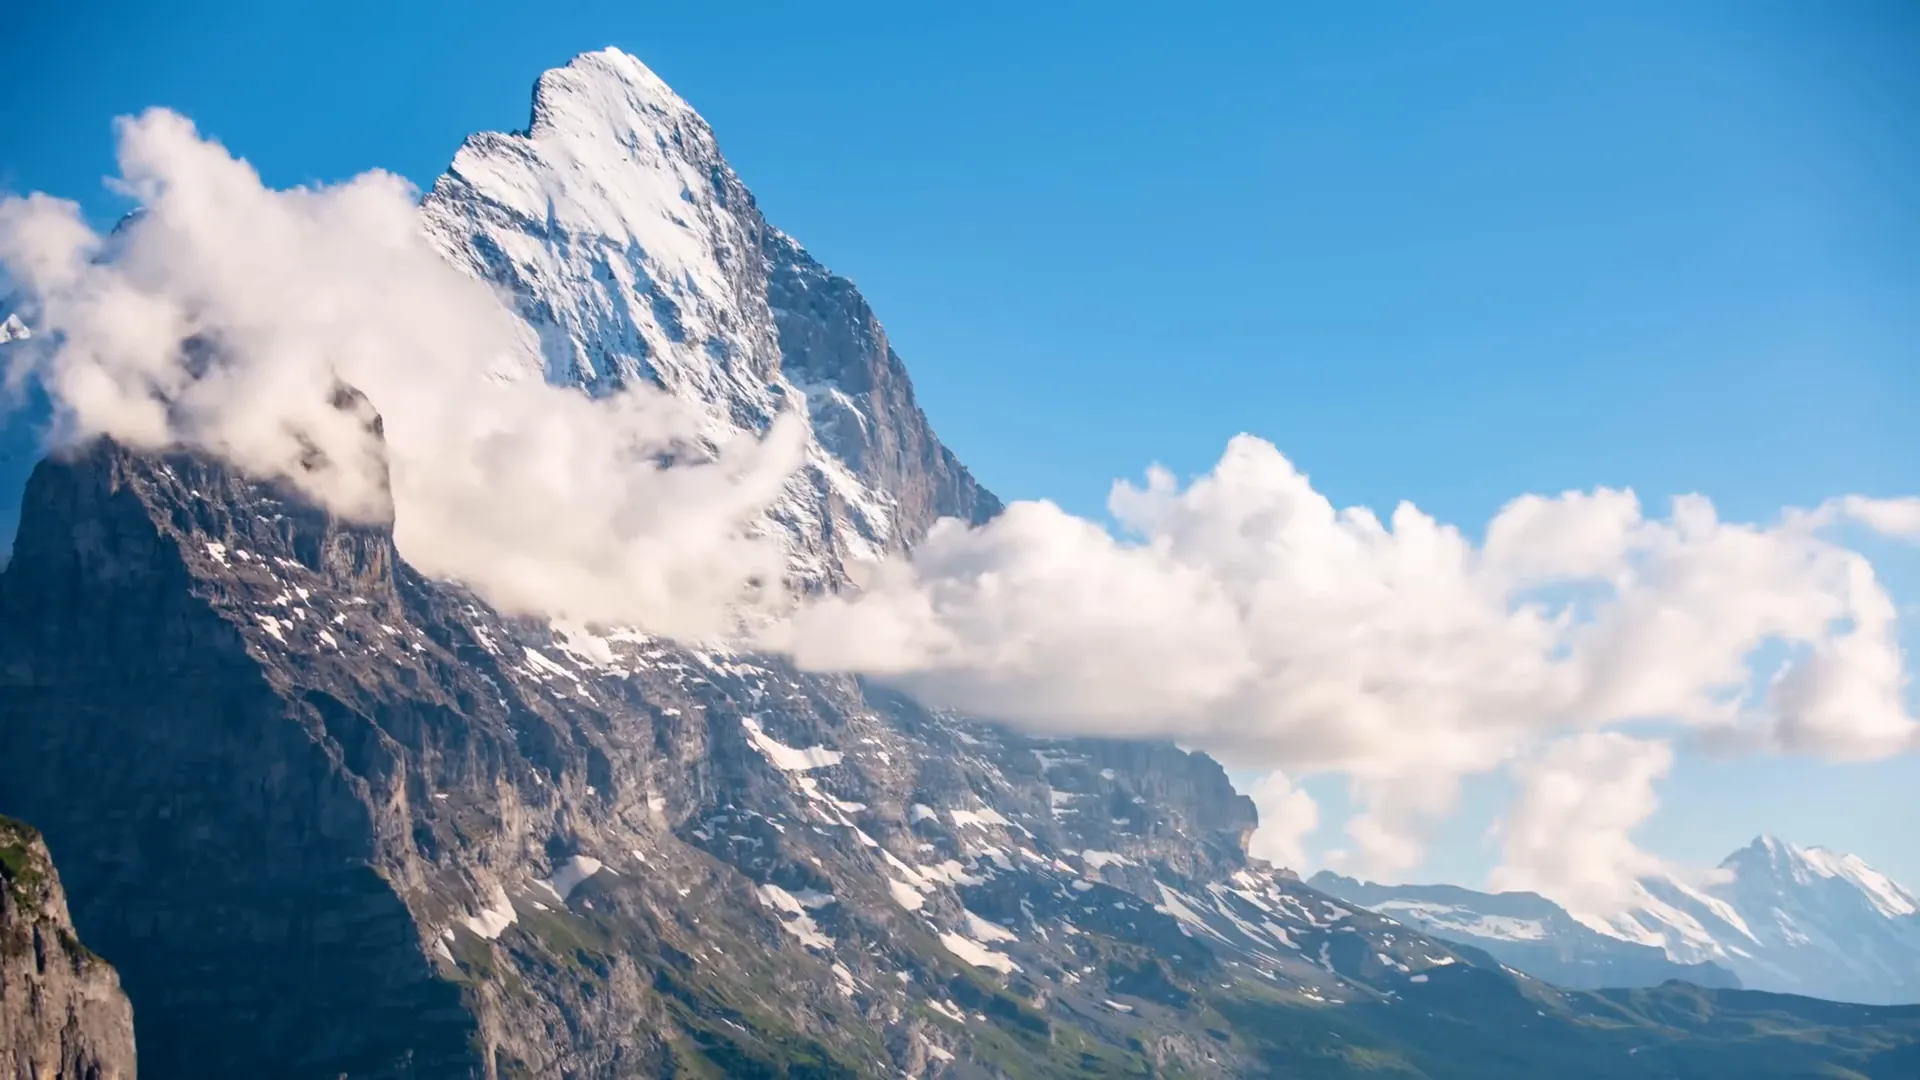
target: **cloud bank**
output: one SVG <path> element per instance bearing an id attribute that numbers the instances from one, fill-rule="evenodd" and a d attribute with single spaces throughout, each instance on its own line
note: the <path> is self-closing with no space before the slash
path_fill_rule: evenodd
<path id="1" fill-rule="evenodd" d="M 541 381 L 537 339 L 486 287 L 450 267 L 423 239 L 412 189 L 398 177 L 374 171 L 337 186 L 277 191 L 179 115 L 157 109 L 119 124 L 120 183 L 140 210 L 110 235 L 95 234 L 72 203 L 37 195 L 0 201 L 0 266 L 24 299 L 38 335 L 9 347 L 20 354 L 11 377 L 40 379 L 56 404 L 62 440 L 108 435 L 134 447 L 197 447 L 261 476 L 287 479 L 336 513 L 364 521 L 395 517 L 396 541 L 423 573 L 464 581 L 504 610 L 629 623 L 660 633 L 697 636 L 725 630 L 734 611 L 777 593 L 784 568 L 778 546 L 752 536 L 750 526 L 799 462 L 805 434 L 795 419 L 777 423 L 761 442 L 738 441 L 693 464 L 659 464 L 700 450 L 698 416 L 678 400 L 644 386 L 598 402 Z M 385 420 L 384 445 L 353 410 L 334 407 L 343 383 L 367 395 Z"/>
<path id="2" fill-rule="evenodd" d="M 1269 774 L 1252 792 L 1263 816 L 1254 854 L 1297 865 L 1320 812 L 1298 779 L 1344 776 L 1360 811 L 1345 824 L 1351 869 L 1389 877 L 1419 863 L 1429 831 L 1453 810 L 1464 778 L 1510 769 L 1521 792 L 1500 826 L 1505 858 L 1496 880 L 1603 908 L 1652 863 L 1631 843 L 1681 740 L 1720 750 L 1874 759 L 1917 747 L 1893 605 L 1868 560 L 1840 540 L 1848 525 L 1920 541 L 1920 500 L 1844 497 L 1761 524 L 1722 521 L 1706 498 L 1686 497 L 1651 515 L 1631 492 L 1606 489 L 1513 499 L 1476 536 L 1403 503 L 1384 521 L 1365 508 L 1337 508 L 1272 444 L 1240 435 L 1210 472 L 1184 484 L 1161 469 L 1111 490 L 1114 531 L 1043 502 L 1016 503 L 984 527 L 941 521 L 910 556 L 866 565 L 856 591 L 801 602 L 779 596 L 783 553 L 754 526 L 800 459 L 805 431 L 788 417 L 756 440 L 706 447 L 695 409 L 645 386 L 602 401 L 542 381 L 536 336 L 482 285 L 449 266 L 424 242 L 411 188 L 377 171 L 338 186 L 278 191 L 176 114 L 154 110 L 120 127 L 121 182 L 143 210 L 108 236 L 90 230 L 72 204 L 38 195 L 0 201 L 0 268 L 26 300 L 34 337 L 13 343 L 16 379 L 37 378 L 57 404 L 62 439 L 108 435 L 140 448 L 197 447 L 261 476 L 285 478 L 337 513 L 367 521 L 393 517 L 401 553 L 425 574 L 462 580 L 502 609 L 701 638 L 738 626 L 743 612 L 780 615 L 755 641 L 809 668 L 885 678 L 927 701 L 1050 734 L 1169 738 Z M 341 400 L 342 385 L 362 390 L 385 419 L 384 442 Z"/>
<path id="3" fill-rule="evenodd" d="M 1141 486 L 1117 484 L 1108 503 L 1120 536 L 1043 503 L 1019 504 L 980 529 L 943 522 L 908 559 L 877 567 L 859 593 L 826 599 L 799 612 L 777 644 L 819 670 L 853 670 L 896 681 L 924 699 L 1055 733 L 1171 737 L 1245 765 L 1348 777 L 1362 810 L 1347 826 L 1355 867 L 1390 876 L 1418 863 L 1427 829 L 1453 808 L 1461 779 L 1510 765 L 1554 738 L 1655 721 L 1719 747 L 1867 760 L 1916 748 L 1916 722 L 1905 705 L 1906 669 L 1895 636 L 1894 607 L 1867 559 L 1833 539 L 1842 520 L 1901 533 L 1913 503 L 1847 498 L 1762 525 L 1722 521 L 1704 497 L 1678 498 L 1663 518 L 1649 517 L 1632 493 L 1607 489 L 1514 499 L 1486 526 L 1481 543 L 1403 502 L 1385 522 L 1364 508 L 1337 509 L 1271 444 L 1241 435 L 1210 473 L 1184 486 L 1159 469 Z M 1557 802 L 1524 796 L 1508 835 L 1522 838 Z M 1520 769 L 1528 785 L 1582 773 L 1552 755 Z M 1645 815 L 1611 818 L 1583 810 L 1586 833 L 1620 832 Z M 1573 742 L 1555 754 L 1621 753 L 1618 742 Z M 1297 850 L 1297 812 L 1289 812 L 1274 849 Z M 1595 791 L 1623 792 L 1608 759 Z M 1537 846 L 1509 844 L 1509 859 L 1522 866 Z"/>

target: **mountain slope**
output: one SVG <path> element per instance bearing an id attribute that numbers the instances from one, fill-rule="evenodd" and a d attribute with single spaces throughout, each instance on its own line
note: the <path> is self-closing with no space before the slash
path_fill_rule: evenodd
<path id="1" fill-rule="evenodd" d="M 455 584 L 425 579 L 400 557 L 389 523 L 341 521 L 294 494 L 191 453 L 141 454 L 101 441 L 40 464 L 29 482 L 14 559 L 0 575 L 0 811 L 32 817 L 61 854 L 81 935 L 116 959 L 137 1012 L 143 1072 L 155 1078 L 622 1077 L 1670 1076 L 1647 1046 L 1735 1075 L 1804 1075 L 1810 1061 L 1893 1077 L 1920 1028 L 1908 1010 L 1821 1013 L 1816 1002 L 1656 995 L 1625 1001 L 1558 990 L 1319 892 L 1245 855 L 1254 812 L 1213 760 L 1163 744 L 1031 739 L 855 679 L 798 672 L 778 658 L 504 616 Z M 933 438 L 899 363 L 858 295 L 765 225 L 698 118 L 632 58 L 600 52 L 541 78 L 528 134 L 475 136 L 426 203 L 428 223 L 450 258 L 501 286 L 542 337 L 547 379 L 600 394 L 651 379 L 705 411 L 712 441 L 760 430 L 788 407 L 808 420 L 808 463 L 769 516 L 803 585 L 833 588 L 857 560 L 907 545 L 939 513 L 979 520 L 998 506 Z M 378 432 L 364 401 L 337 402 Z"/>
<path id="2" fill-rule="evenodd" d="M 1795 846 L 1764 835 L 1723 861 L 1709 881 L 1694 886 L 1671 876 L 1652 877 L 1639 882 L 1639 902 L 1620 914 L 1585 918 L 1589 925 L 1623 939 L 1661 946 L 1673 958 L 1684 962 L 1711 961 L 1733 970 L 1747 987 L 1854 1002 L 1898 1004 L 1920 1002 L 1920 909 L 1913 895 L 1854 856 Z"/>
<path id="3" fill-rule="evenodd" d="M 1379 998 L 1425 969 L 1474 961 L 1247 864 L 1241 846 L 1255 819 L 1216 763 L 1162 745 L 1024 739 L 837 678 L 802 675 L 769 658 L 690 650 L 636 636 L 604 638 L 503 619 L 457 588 L 420 579 L 396 557 L 385 527 L 347 524 L 191 454 L 152 459 L 105 444 L 35 470 L 15 558 L 0 582 L 0 804 L 39 817 L 71 860 L 76 922 L 120 961 L 139 1016 L 148 1076 L 620 1076 L 709 1067 L 733 1076 L 797 1055 L 817 1057 L 832 1076 L 933 1070 L 947 1059 L 1032 1075 L 1074 1075 L 1085 1057 L 1113 1075 L 1144 1074 L 1147 1059 L 1196 1067 L 1235 1055 L 1203 1034 L 1207 987 L 1247 985 L 1300 1004 Z"/>
<path id="4" fill-rule="evenodd" d="M 35 470 L 17 556 L 0 583 L 0 808 L 37 814 L 70 860 L 76 924 L 123 966 L 147 1077 L 1130 1076 L 1802 1076 L 1831 1064 L 1865 1076 L 1909 1076 L 1920 1013 L 1671 988 L 1631 1000 L 1561 991 L 1334 899 L 1243 856 L 1253 811 L 1212 761 L 1162 745 L 1028 739 L 849 681 L 795 673 L 774 660 L 506 621 L 457 588 L 421 579 L 394 556 L 385 527 L 346 524 L 191 454 L 149 458 L 105 444 Z"/>
<path id="5" fill-rule="evenodd" d="M 80 943 L 73 931 L 62 886 L 45 845 L 36 831 L 20 822 L 0 816 L 0 1074 L 10 1077 L 53 1077 L 92 1080 L 131 1080 L 136 1075 L 131 1008 L 111 966 Z"/>
<path id="6" fill-rule="evenodd" d="M 1738 979 L 1729 970 L 1711 963 L 1681 963 L 1670 959 L 1660 947 L 1622 939 L 1593 929 L 1550 900 L 1532 893 L 1484 893 L 1448 885 L 1387 886 L 1321 871 L 1308 882 L 1321 891 L 1403 923 L 1426 934 L 1482 949 L 1503 963 L 1560 986 L 1571 988 L 1653 987 L 1674 979 L 1708 987 L 1739 987 Z"/>

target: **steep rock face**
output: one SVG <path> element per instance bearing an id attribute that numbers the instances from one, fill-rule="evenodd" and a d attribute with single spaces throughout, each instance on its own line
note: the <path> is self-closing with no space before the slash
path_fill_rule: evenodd
<path id="1" fill-rule="evenodd" d="M 1322 871 L 1308 880 L 1313 887 L 1434 936 L 1481 949 L 1503 963 L 1560 986 L 1577 989 L 1653 987 L 1674 979 L 1705 987 L 1739 988 L 1739 980 L 1727 969 L 1711 963 L 1680 963 L 1655 946 L 1627 941 L 1591 929 L 1549 899 L 1532 893 L 1485 893 L 1448 885 L 1379 885 Z"/>
<path id="2" fill-rule="evenodd" d="M 0 584 L 0 806 L 38 821 L 56 848 L 74 852 L 66 877 L 84 935 L 120 962 L 128 991 L 139 1004 L 142 1050 L 150 1075 L 190 1075 L 197 1066 L 270 1076 L 285 1064 L 276 1047 L 301 1047 L 316 1075 L 389 1059 L 425 1064 L 461 1052 L 467 1039 L 451 988 L 437 982 L 415 941 L 411 964 L 393 962 L 415 933 L 406 909 L 379 876 L 399 858 L 377 812 L 396 777 L 378 768 L 378 747 L 326 737 L 352 714 L 333 698 L 308 692 L 250 654 L 253 634 L 274 632 L 247 608 L 275 611 L 261 574 L 196 574 L 231 562 L 211 535 L 238 551 L 253 546 L 367 600 L 370 621 L 398 607 L 391 540 L 383 530 L 343 527 L 282 492 L 238 480 L 187 457 L 151 462 L 101 443 L 76 461 L 43 464 L 31 477 L 14 558 Z M 321 1013 L 343 1018 L 315 1041 L 304 1025 Z M 399 1049 L 382 1041 L 400 1023 L 418 1031 Z M 357 752 L 366 763 L 357 775 L 346 759 Z"/>
<path id="3" fill-rule="evenodd" d="M 136 1074 L 131 1008 L 113 969 L 76 938 L 61 883 L 40 834 L 23 823 L 0 816 L 0 1076 L 70 1080 L 133 1080 Z"/>

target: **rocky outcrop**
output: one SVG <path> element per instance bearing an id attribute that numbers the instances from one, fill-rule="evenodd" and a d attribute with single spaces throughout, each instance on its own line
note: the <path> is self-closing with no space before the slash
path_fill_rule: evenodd
<path id="1" fill-rule="evenodd" d="M 112 967 L 78 940 L 69 916 L 64 891 L 45 844 L 34 829 L 16 820 L 0 817 L 0 1076 L 30 1080 L 132 1080 L 136 1076 L 132 1010 Z"/>

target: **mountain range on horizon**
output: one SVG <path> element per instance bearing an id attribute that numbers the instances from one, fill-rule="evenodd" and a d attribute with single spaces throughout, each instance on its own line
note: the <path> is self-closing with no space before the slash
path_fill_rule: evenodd
<path id="1" fill-rule="evenodd" d="M 1913 894 L 1858 858 L 1817 847 L 1803 848 L 1763 834 L 1692 883 L 1668 872 L 1638 880 L 1629 903 L 1605 915 L 1572 911 L 1530 892 L 1487 893 L 1450 885 L 1380 885 L 1321 871 L 1308 880 L 1316 888 L 1444 938 L 1485 949 L 1504 962 L 1560 985 L 1575 987 L 1656 985 L 1670 979 L 1872 1004 L 1920 1004 L 1920 909 Z"/>
<path id="2" fill-rule="evenodd" d="M 1913 896 L 1854 858 L 1763 840 L 1731 857 L 1711 888 L 1649 879 L 1642 904 L 1599 922 L 1533 896 L 1299 876 L 1247 855 L 1256 810 L 1212 758 L 1163 742 L 1033 737 L 860 678 L 803 670 L 779 656 L 516 615 L 409 564 L 388 520 L 356 520 L 191 447 L 149 452 L 103 438 L 40 462 L 28 484 L 12 559 L 0 574 L 0 811 L 38 829 L 9 826 L 0 955 L 0 1064 L 30 1076 L 81 1043 L 102 1077 L 130 1077 L 121 990 L 130 1006 L 140 1074 L 153 1078 L 854 1078 L 1329 1077 L 1910 1077 L 1920 1071 L 1920 1010 L 1810 1000 L 1913 1002 L 1919 940 Z M 427 233 L 447 262 L 498 290 L 540 346 L 541 380 L 597 397 L 652 384 L 698 412 L 706 443 L 761 437 L 784 415 L 804 421 L 799 463 L 761 521 L 799 589 L 843 589 L 863 561 L 913 548 L 939 518 L 990 521 L 1002 505 L 938 439 L 878 318 L 857 290 L 764 219 L 702 118 L 634 57 L 607 49 L 540 76 L 527 130 L 470 137 L 420 206 Z M 41 1000 L 55 985 L 74 1019 L 26 1030 L 7 1005 Z M 380 435 L 378 403 L 341 391 L 335 419 Z"/>

